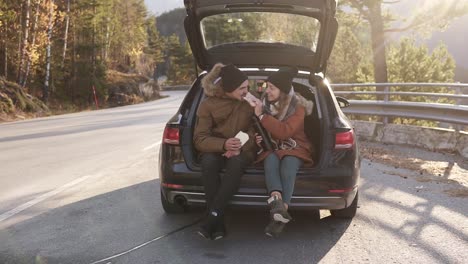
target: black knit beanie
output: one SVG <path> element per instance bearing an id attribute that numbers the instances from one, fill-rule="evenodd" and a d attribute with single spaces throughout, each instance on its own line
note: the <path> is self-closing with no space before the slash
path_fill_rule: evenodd
<path id="1" fill-rule="evenodd" d="M 289 94 L 290 91 L 292 87 L 292 82 L 293 78 L 297 75 L 298 71 L 298 69 L 294 67 L 283 67 L 279 69 L 279 70 L 268 77 L 267 82 L 269 82 L 276 86 L 278 88 L 283 92 L 287 94 Z"/>
<path id="2" fill-rule="evenodd" d="M 223 90 L 226 92 L 231 92 L 233 91 L 241 85 L 244 81 L 248 79 L 247 75 L 232 64 L 229 64 L 221 68 L 220 75 Z"/>

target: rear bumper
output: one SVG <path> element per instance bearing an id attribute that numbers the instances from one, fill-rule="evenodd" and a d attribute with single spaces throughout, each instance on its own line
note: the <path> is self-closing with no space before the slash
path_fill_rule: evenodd
<path id="1" fill-rule="evenodd" d="M 357 189 L 357 187 L 354 191 L 338 196 L 293 196 L 291 200 L 290 207 L 300 209 L 342 209 L 347 207 L 354 199 Z M 166 198 L 169 202 L 174 203 L 176 197 L 184 199 L 188 205 L 202 205 L 206 203 L 205 198 L 205 194 L 202 192 L 197 192 L 177 190 L 166 190 L 164 193 L 166 194 Z M 268 197 L 267 195 L 250 195 L 236 194 L 231 199 L 230 204 L 245 206 L 266 206 Z"/>

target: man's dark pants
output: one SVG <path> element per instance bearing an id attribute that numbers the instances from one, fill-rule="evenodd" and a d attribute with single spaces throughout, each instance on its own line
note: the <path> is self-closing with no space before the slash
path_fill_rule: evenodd
<path id="1" fill-rule="evenodd" d="M 210 211 L 215 211 L 222 214 L 230 199 L 238 190 L 242 176 L 246 167 L 253 161 L 251 157 L 243 153 L 239 155 L 229 158 L 222 156 L 222 153 L 203 153 L 201 159 L 203 182 L 205 189 L 205 195 L 207 203 L 207 209 Z M 226 170 L 221 177 L 220 173 L 223 168 Z"/>

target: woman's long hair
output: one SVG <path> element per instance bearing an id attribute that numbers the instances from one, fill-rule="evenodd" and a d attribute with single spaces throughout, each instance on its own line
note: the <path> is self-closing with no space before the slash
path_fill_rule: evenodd
<path id="1" fill-rule="evenodd" d="M 278 101 L 278 115 L 280 115 L 286 111 L 289 106 L 289 104 L 291 100 L 290 96 L 282 91 L 281 90 L 280 95 Z"/>

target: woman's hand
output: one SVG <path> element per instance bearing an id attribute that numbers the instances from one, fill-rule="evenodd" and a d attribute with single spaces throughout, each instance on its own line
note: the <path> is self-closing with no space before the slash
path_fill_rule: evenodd
<path id="1" fill-rule="evenodd" d="M 261 147 L 261 143 L 263 139 L 261 136 L 256 133 L 255 132 L 255 137 L 257 146 Z"/>
<path id="2" fill-rule="evenodd" d="M 247 93 L 247 94 L 243 99 L 247 101 L 255 110 L 256 117 L 262 114 L 263 112 L 263 105 L 262 101 L 251 94 L 249 93 Z"/>
<path id="3" fill-rule="evenodd" d="M 256 101 L 259 99 L 257 98 L 249 92 L 242 98 L 246 101 L 253 107 L 255 107 L 256 103 Z"/>
<path id="4" fill-rule="evenodd" d="M 263 112 L 263 104 L 261 100 L 257 100 L 255 103 L 255 109 L 254 107 L 255 114 L 256 116 L 260 116 Z"/>

